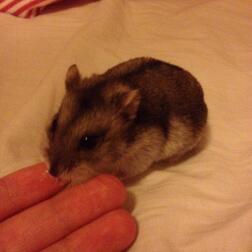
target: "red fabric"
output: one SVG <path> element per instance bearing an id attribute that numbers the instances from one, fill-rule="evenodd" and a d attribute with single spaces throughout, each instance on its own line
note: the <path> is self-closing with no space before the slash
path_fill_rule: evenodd
<path id="1" fill-rule="evenodd" d="M 15 16 L 26 18 L 34 17 L 35 16 L 39 14 L 44 7 L 48 5 L 56 2 L 61 0 L 0 0 L 0 12 L 3 12 L 11 14 Z"/>

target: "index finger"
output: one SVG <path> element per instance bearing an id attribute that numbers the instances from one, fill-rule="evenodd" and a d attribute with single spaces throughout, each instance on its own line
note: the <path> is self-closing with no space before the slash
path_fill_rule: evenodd
<path id="1" fill-rule="evenodd" d="M 123 205 L 127 196 L 126 190 L 122 183 L 116 178 L 110 175 L 100 175 L 85 183 L 68 189 L 59 194 L 8 219 L 1 223 L 0 228 L 0 251 L 13 251 L 24 252 L 39 251 L 44 248 L 61 239 L 83 226 L 104 214 Z"/>
<path id="2" fill-rule="evenodd" d="M 0 207 L 0 222 L 5 219 L 12 215 L 25 209 L 39 202 L 47 199 L 63 189 L 66 183 L 66 182 L 60 180 L 53 177 L 48 174 L 46 165 L 44 163 L 40 163 L 32 166 L 27 167 L 16 172 L 6 176 L 0 179 L 0 198 L 1 202 Z"/>

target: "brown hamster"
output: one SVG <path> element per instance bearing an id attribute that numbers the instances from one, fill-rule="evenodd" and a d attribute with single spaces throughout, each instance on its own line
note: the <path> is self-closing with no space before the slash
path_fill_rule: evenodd
<path id="1" fill-rule="evenodd" d="M 207 120 L 207 110 L 202 89 L 199 83 L 190 73 L 179 67 L 156 59 L 143 57 L 132 59 L 111 68 L 103 74 L 97 75 L 82 79 L 76 65 L 71 66 L 68 70 L 66 77 L 66 93 L 58 113 L 55 116 L 48 130 L 49 147 L 47 151 L 50 165 L 49 171 L 54 177 L 63 174 L 68 174 L 72 179 L 80 181 L 99 173 L 110 173 L 122 178 L 132 177 L 145 171 L 156 161 L 181 156 L 196 146 L 200 139 Z"/>

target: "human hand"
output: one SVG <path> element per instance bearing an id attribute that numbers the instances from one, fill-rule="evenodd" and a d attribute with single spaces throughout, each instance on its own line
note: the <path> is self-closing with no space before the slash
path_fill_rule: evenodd
<path id="1" fill-rule="evenodd" d="M 33 252 L 38 251 L 51 252 L 116 252 L 123 251 L 132 244 L 136 237 L 136 223 L 129 213 L 121 208 L 126 199 L 127 193 L 121 182 L 114 177 L 109 175 L 101 175 L 83 184 L 64 190 L 67 183 L 54 178 L 47 173 L 45 164 L 38 164 L 23 169 L 0 179 L 0 252 Z"/>

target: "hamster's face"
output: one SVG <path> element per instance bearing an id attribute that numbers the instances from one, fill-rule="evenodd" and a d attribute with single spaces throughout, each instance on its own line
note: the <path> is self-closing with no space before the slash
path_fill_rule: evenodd
<path id="1" fill-rule="evenodd" d="M 50 174 L 57 176 L 64 172 L 71 172 L 76 169 L 85 169 L 87 167 L 98 173 L 105 172 L 116 174 L 112 165 L 126 153 L 128 142 L 128 138 L 127 133 L 133 122 L 139 103 L 139 97 L 138 92 L 124 88 L 117 83 L 110 85 L 103 83 L 97 83 L 92 85 L 88 85 L 82 81 L 78 73 L 76 66 L 72 66 L 68 71 L 66 83 L 66 94 L 62 102 L 60 109 L 53 119 L 48 130 L 49 147 L 47 151 L 50 164 Z"/>

